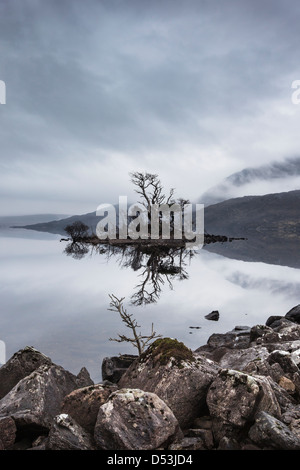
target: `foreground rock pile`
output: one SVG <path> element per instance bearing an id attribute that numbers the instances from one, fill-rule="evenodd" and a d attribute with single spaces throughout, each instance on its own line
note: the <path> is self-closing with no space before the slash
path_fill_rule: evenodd
<path id="1" fill-rule="evenodd" d="M 166 338 L 156 340 L 142 356 L 125 361 L 126 367 L 120 366 L 120 358 L 108 358 L 104 360 L 109 377 L 117 383 L 106 380 L 100 384 L 94 384 L 84 367 L 76 377 L 33 348 L 27 347 L 13 355 L 0 369 L 0 449 L 63 450 L 146 450 L 163 449 L 174 450 L 249 449 L 300 450 L 300 305 L 282 317 L 270 317 L 265 324 L 251 327 L 238 326 L 226 334 L 213 334 L 205 345 L 193 352 L 177 340 Z M 117 371 L 113 370 L 113 363 L 117 363 Z"/>

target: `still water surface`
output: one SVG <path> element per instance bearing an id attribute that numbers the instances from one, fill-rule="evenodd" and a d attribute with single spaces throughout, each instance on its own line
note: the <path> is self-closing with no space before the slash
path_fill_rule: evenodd
<path id="1" fill-rule="evenodd" d="M 101 365 L 103 357 L 125 353 L 136 354 L 135 348 L 126 343 L 118 343 L 108 340 L 120 333 L 129 333 L 117 314 L 109 311 L 109 294 L 125 297 L 124 306 L 138 321 L 144 334 L 150 333 L 152 321 L 157 333 L 178 339 L 193 350 L 204 344 L 212 333 L 229 331 L 236 325 L 252 325 L 265 322 L 269 315 L 283 315 L 300 301 L 300 277 L 299 269 L 283 266 L 230 259 L 203 249 L 184 266 L 185 279 L 175 274 L 160 277 L 164 283 L 159 283 L 160 292 L 155 303 L 132 305 L 131 301 L 143 279 L 143 268 L 126 266 L 119 256 L 111 256 L 108 260 L 105 254 L 88 254 L 80 259 L 64 254 L 66 244 L 60 241 L 60 236 L 18 229 L 0 231 L 0 290 L 1 294 L 0 339 L 6 343 L 6 360 L 18 350 L 28 345 L 33 346 L 76 375 L 84 365 L 95 382 L 101 381 Z M 218 322 L 206 320 L 205 316 L 213 310 L 219 310 L 220 318 Z"/>

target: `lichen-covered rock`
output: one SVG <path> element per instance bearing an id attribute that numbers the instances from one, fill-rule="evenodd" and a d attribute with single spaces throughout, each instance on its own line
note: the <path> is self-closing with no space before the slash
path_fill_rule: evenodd
<path id="1" fill-rule="evenodd" d="M 95 442 L 100 449 L 109 450 L 150 450 L 165 446 L 181 435 L 180 427 L 176 418 L 170 409 L 156 394 L 134 389 L 121 389 L 111 394 L 107 402 L 100 407 L 95 427 L 94 434 Z"/>
<path id="2" fill-rule="evenodd" d="M 11 449 L 15 441 L 17 428 L 16 427 L 14 420 L 10 417 L 4 417 L 0 418 L 0 450 L 6 450 Z"/>
<path id="3" fill-rule="evenodd" d="M 18 382 L 13 389 L 0 400 L 0 416 L 10 416 L 14 418 L 18 429 L 26 426 L 39 428 L 43 432 L 50 428 L 53 417 L 60 412 L 61 402 L 65 396 L 78 387 L 77 378 L 72 374 L 61 367 L 53 364 L 51 365 L 46 364 L 41 366 L 29 375 Z"/>
<path id="4" fill-rule="evenodd" d="M 82 428 L 73 418 L 66 414 L 60 414 L 54 418 L 45 447 L 48 450 L 94 450 L 95 448 L 93 437 Z"/>
<path id="5" fill-rule="evenodd" d="M 26 346 L 24 349 L 20 350 L 13 355 L 0 369 L 0 399 L 4 397 L 20 380 L 29 375 L 35 370 L 39 367 L 44 364 L 48 365 L 52 364 L 51 359 L 32 347 Z"/>
<path id="6" fill-rule="evenodd" d="M 248 348 L 244 349 L 231 350 L 225 353 L 222 357 L 219 362 L 220 367 L 224 369 L 233 369 L 237 370 L 242 371 L 252 362 L 256 363 L 256 362 L 260 363 L 269 356 L 269 352 L 265 347 L 261 346 L 253 346 Z"/>
<path id="7" fill-rule="evenodd" d="M 225 436 L 239 440 L 242 436 L 244 430 L 254 417 L 256 413 L 262 410 L 266 410 L 275 415 L 280 417 L 281 411 L 273 391 L 268 381 L 265 377 L 254 377 L 244 373 L 233 370 L 222 370 L 210 386 L 207 396 L 207 403 L 213 422 L 213 433 L 217 443 Z"/>
<path id="8" fill-rule="evenodd" d="M 61 409 L 62 413 L 70 415 L 74 420 L 88 432 L 93 433 L 99 409 L 107 400 L 111 393 L 117 390 L 117 385 L 111 385 L 113 386 L 97 384 L 87 387 L 76 389 L 64 398 Z"/>
<path id="9" fill-rule="evenodd" d="M 205 399 L 208 388 L 218 371 L 218 367 L 211 361 L 204 357 L 195 355 L 184 344 L 169 338 L 164 338 L 155 341 L 141 357 L 133 363 L 121 378 L 118 384 L 121 387 L 129 387 L 136 388 L 155 393 L 169 406 L 178 420 L 182 429 L 189 427 L 196 417 L 200 416 L 202 409 L 205 405 Z"/>
<path id="10" fill-rule="evenodd" d="M 300 450 L 300 438 L 295 434 L 281 421 L 261 410 L 256 416 L 255 423 L 250 429 L 249 434 L 250 439 L 261 448 L 268 448 L 276 450 Z"/>

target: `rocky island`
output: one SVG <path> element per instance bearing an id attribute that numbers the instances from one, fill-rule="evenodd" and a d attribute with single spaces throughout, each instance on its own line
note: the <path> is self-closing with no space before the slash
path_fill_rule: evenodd
<path id="1" fill-rule="evenodd" d="M 46 356 L 32 347 L 27 347 L 15 353 L 0 369 L 0 450 L 178 450 L 300 450 L 300 304 L 283 316 L 269 317 L 264 325 L 246 326 L 237 326 L 225 334 L 213 334 L 204 345 L 193 351 L 175 339 L 161 338 L 154 341 L 142 355 L 105 358 L 102 364 L 103 382 L 95 385 L 84 367 L 76 376 L 53 362 Z"/>

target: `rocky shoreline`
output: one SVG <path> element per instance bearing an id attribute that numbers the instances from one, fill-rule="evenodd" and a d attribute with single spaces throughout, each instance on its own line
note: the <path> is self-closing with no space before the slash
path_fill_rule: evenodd
<path id="1" fill-rule="evenodd" d="M 164 450 L 168 451 L 217 450 L 300 450 L 300 304 L 281 317 L 269 317 L 264 325 L 246 326 L 236 326 L 232 331 L 222 334 L 213 334 L 204 345 L 193 352 L 182 343 L 170 338 L 157 339 L 140 357 L 132 356 L 105 358 L 102 364 L 103 382 L 95 385 L 84 367 L 76 376 L 53 362 L 46 356 L 32 347 L 26 347 L 13 355 L 0 369 L 0 450 Z"/>

